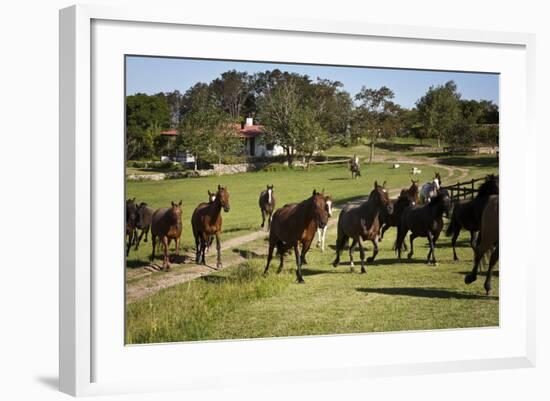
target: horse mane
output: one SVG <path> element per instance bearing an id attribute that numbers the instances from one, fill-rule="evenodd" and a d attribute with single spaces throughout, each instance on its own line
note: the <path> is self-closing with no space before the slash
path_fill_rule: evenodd
<path id="1" fill-rule="evenodd" d="M 478 192 L 476 198 L 480 198 L 489 196 L 490 195 L 495 195 L 499 194 L 499 190 L 498 181 L 495 176 L 491 174 L 487 176 L 485 180 L 480 186 L 478 189 Z"/>

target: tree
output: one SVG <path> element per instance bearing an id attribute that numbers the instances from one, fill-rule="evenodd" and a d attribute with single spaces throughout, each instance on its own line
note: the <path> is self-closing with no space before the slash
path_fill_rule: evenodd
<path id="1" fill-rule="evenodd" d="M 312 105 L 317 114 L 316 118 L 323 129 L 333 143 L 348 144 L 350 139 L 349 136 L 349 130 L 351 122 L 353 105 L 353 101 L 349 93 L 342 90 L 343 86 L 341 82 L 317 78 L 317 82 L 311 86 L 312 91 L 311 95 Z"/>
<path id="2" fill-rule="evenodd" d="M 140 93 L 126 97 L 126 128 L 127 126 L 126 139 L 127 159 L 153 158 L 155 151 L 155 138 L 159 135 L 161 130 L 169 127 L 170 115 L 168 105 L 164 99 L 160 97 Z"/>
<path id="3" fill-rule="evenodd" d="M 275 69 L 275 71 L 258 74 L 255 88 L 260 119 L 265 128 L 267 141 L 279 144 L 285 152 L 289 166 L 292 166 L 296 153 L 301 153 L 307 163 L 316 151 L 325 149 L 329 145 L 327 128 L 322 124 L 329 120 L 323 120 L 325 104 L 321 105 L 328 97 L 319 93 L 322 88 L 313 84 L 307 75 L 283 73 Z"/>
<path id="4" fill-rule="evenodd" d="M 428 89 L 427 93 L 417 101 L 416 106 L 418 110 L 420 118 L 427 136 L 433 138 L 437 138 L 438 147 L 441 147 L 441 141 L 461 117 L 460 99 L 460 95 L 457 91 L 457 87 L 453 80 L 436 87 L 432 86 Z"/>
<path id="5" fill-rule="evenodd" d="M 231 70 L 222 74 L 220 78 L 215 79 L 211 84 L 211 88 L 213 93 L 217 98 L 224 110 L 236 121 L 243 116 L 241 116 L 241 110 L 247 99 L 250 95 L 252 78 L 245 72 L 238 72 L 235 70 Z"/>
<path id="6" fill-rule="evenodd" d="M 203 84 L 197 84 L 185 93 L 185 97 L 187 106 L 179 128 L 179 133 L 177 139 L 177 145 L 180 150 L 184 150 L 193 154 L 195 158 L 195 171 L 198 167 L 198 163 L 199 159 L 213 161 L 213 159 L 219 162 L 223 154 L 233 149 L 236 145 L 238 138 L 235 131 L 231 117 L 224 111 L 219 108 L 208 86 Z"/>
<path id="7" fill-rule="evenodd" d="M 375 145 L 378 138 L 383 136 L 386 137 L 396 132 L 399 122 L 398 116 L 400 107 L 392 101 L 394 94 L 392 90 L 384 86 L 378 89 L 370 89 L 363 86 L 359 93 L 355 96 L 355 100 L 360 102 L 355 111 L 353 123 L 353 129 L 356 137 L 367 137 L 370 141 L 370 151 L 369 164 L 373 161 Z"/>

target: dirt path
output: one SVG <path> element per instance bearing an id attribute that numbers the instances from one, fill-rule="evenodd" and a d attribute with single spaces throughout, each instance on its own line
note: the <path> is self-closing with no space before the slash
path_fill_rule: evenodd
<path id="1" fill-rule="evenodd" d="M 126 287 L 126 304 L 131 303 L 144 298 L 157 292 L 162 289 L 190 281 L 217 271 L 212 265 L 195 265 L 194 260 L 194 254 L 188 253 L 182 256 L 179 266 L 174 266 L 169 272 L 160 272 L 160 266 L 156 264 L 144 266 L 127 278 Z M 222 251 L 234 249 L 256 240 L 266 238 L 268 233 L 262 229 L 249 234 L 224 241 L 221 247 Z M 465 168 L 451 167 L 435 163 L 421 163 L 413 160 L 403 159 L 392 163 L 407 164 L 420 164 L 427 165 L 448 171 L 447 179 L 453 177 L 453 181 L 459 181 L 463 179 L 469 174 L 469 170 Z M 237 265 L 248 260 L 238 252 L 236 254 L 225 258 L 222 269 Z M 366 196 L 343 204 L 335 203 L 335 210 L 340 210 L 342 206 L 350 204 L 358 204 L 365 201 Z M 402 188 L 389 190 L 390 197 L 396 197 Z M 207 258 L 207 262 L 213 262 L 216 253 L 212 251 Z M 331 218 L 328 223 L 329 228 L 336 223 L 337 219 Z M 459 172 L 455 178 L 455 170 Z"/>

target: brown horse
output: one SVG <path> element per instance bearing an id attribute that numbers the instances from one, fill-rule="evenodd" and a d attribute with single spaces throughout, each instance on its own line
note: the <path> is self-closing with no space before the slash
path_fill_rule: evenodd
<path id="1" fill-rule="evenodd" d="M 137 220 L 136 227 L 141 231 L 139 236 L 137 239 L 135 246 L 135 250 L 138 250 L 141 240 L 145 234 L 144 242 L 148 242 L 148 235 L 152 221 L 152 216 L 155 211 L 144 202 L 141 202 L 137 208 Z"/>
<path id="2" fill-rule="evenodd" d="M 175 239 L 176 253 L 179 257 L 179 246 L 182 229 L 181 210 L 182 200 L 177 204 L 171 201 L 171 208 L 159 208 L 153 213 L 151 222 L 152 252 L 151 259 L 153 262 L 155 255 L 155 249 L 157 238 L 163 245 L 163 270 L 167 270 L 170 269 L 168 252 L 169 242 Z"/>
<path id="3" fill-rule="evenodd" d="M 399 198 L 390 200 L 392 207 L 392 213 L 390 214 L 384 211 L 379 215 L 380 223 L 382 227 L 379 241 L 382 241 L 385 233 L 390 227 L 397 227 L 400 221 L 402 211 L 408 206 L 417 204 L 419 200 L 419 191 L 418 184 L 419 180 L 415 180 L 411 179 L 411 185 L 408 189 L 404 187 L 401 191 Z M 404 243 L 404 247 L 406 250 L 406 246 Z"/>
<path id="4" fill-rule="evenodd" d="M 260 194 L 258 203 L 260 208 L 262 217 L 262 221 L 261 228 L 263 228 L 265 224 L 266 216 L 268 220 L 268 231 L 270 228 L 273 213 L 275 209 L 275 198 L 273 194 L 273 190 L 274 186 L 272 185 L 267 185 L 266 190 L 262 191 Z"/>
<path id="5" fill-rule="evenodd" d="M 372 241 L 374 246 L 373 255 L 367 259 L 367 263 L 372 263 L 378 252 L 378 238 L 380 227 L 379 220 L 379 216 L 382 211 L 390 207 L 390 201 L 386 189 L 375 181 L 374 188 L 369 195 L 368 200 L 359 205 L 349 205 L 343 208 L 338 219 L 336 250 L 336 257 L 333 263 L 333 267 L 337 267 L 340 261 L 340 253 L 344 248 L 351 237 L 352 239 L 352 244 L 349 249 L 350 264 L 353 271 L 353 251 L 357 243 L 360 249 L 361 267 L 361 273 L 365 273 L 365 250 L 362 241 L 367 240 Z"/>
<path id="6" fill-rule="evenodd" d="M 216 236 L 217 261 L 216 268 L 222 268 L 221 255 L 221 241 L 220 237 L 222 226 L 222 218 L 221 213 L 222 207 L 225 212 L 229 212 L 230 208 L 229 199 L 229 193 L 226 187 L 218 185 L 218 189 L 216 193 L 214 201 L 207 203 L 200 203 L 193 212 L 191 219 L 192 228 L 196 247 L 196 264 L 206 264 L 205 259 L 206 249 L 212 236 Z"/>
<path id="7" fill-rule="evenodd" d="M 277 247 L 277 252 L 280 256 L 280 264 L 277 272 L 282 271 L 284 260 L 284 255 L 287 250 L 294 248 L 297 269 L 296 274 L 298 283 L 304 283 L 301 270 L 302 262 L 313 240 L 317 228 L 324 228 L 328 220 L 325 197 L 323 193 L 314 190 L 311 197 L 299 203 L 286 205 L 276 211 L 273 215 L 269 237 L 269 246 L 267 262 L 264 272 L 265 276 L 268 272 L 269 266 L 272 259 L 274 249 Z M 298 248 L 300 242 L 302 246 L 301 255 Z"/>
<path id="8" fill-rule="evenodd" d="M 136 241 L 137 235 L 137 225 L 136 227 L 137 221 L 137 206 L 135 202 L 135 198 L 131 199 L 126 199 L 126 233 L 127 241 L 126 252 L 126 256 L 128 256 L 132 244 Z"/>
<path id="9" fill-rule="evenodd" d="M 484 286 L 487 296 L 490 292 L 491 288 L 491 281 L 492 271 L 499 258 L 499 195 L 491 195 L 488 199 L 485 207 L 482 213 L 479 238 L 477 244 L 475 252 L 474 265 L 472 272 L 465 276 L 465 284 L 469 284 L 476 281 L 480 261 L 487 252 L 491 252 L 487 274 Z"/>

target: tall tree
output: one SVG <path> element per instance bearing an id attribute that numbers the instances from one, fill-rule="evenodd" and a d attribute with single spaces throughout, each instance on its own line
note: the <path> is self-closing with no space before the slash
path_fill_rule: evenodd
<path id="1" fill-rule="evenodd" d="M 154 145 L 155 141 L 155 137 L 159 135 L 160 131 L 169 127 L 170 121 L 170 115 L 168 105 L 163 97 L 153 96 L 140 93 L 126 97 L 126 143 L 127 159 L 153 158 L 155 151 Z"/>
<path id="2" fill-rule="evenodd" d="M 365 137 L 369 139 L 370 143 L 370 149 L 369 164 L 373 160 L 376 140 L 381 137 L 387 137 L 395 133 L 397 129 L 399 121 L 398 117 L 400 108 L 397 104 L 392 101 L 394 97 L 394 92 L 383 85 L 380 89 L 373 89 L 362 87 L 361 91 L 355 96 L 355 100 L 360 104 L 356 107 L 353 123 L 353 130 L 357 137 Z"/>
<path id="3" fill-rule="evenodd" d="M 241 111 L 247 99 L 250 96 L 252 79 L 247 72 L 239 72 L 235 70 L 231 70 L 221 74 L 221 77 L 214 80 L 211 84 L 212 91 L 216 95 L 225 111 L 229 113 L 233 120 L 236 121 L 241 118 Z"/>
<path id="4" fill-rule="evenodd" d="M 416 106 L 418 110 L 421 122 L 428 137 L 436 138 L 438 147 L 441 147 L 441 141 L 449 132 L 453 126 L 457 123 L 461 116 L 460 95 L 457 91 L 457 87 L 453 80 L 436 87 L 432 86 L 428 89 L 427 93 L 417 101 Z"/>
<path id="5" fill-rule="evenodd" d="M 234 149 L 238 140 L 231 116 L 220 108 L 213 97 L 209 87 L 201 84 L 197 84 L 186 93 L 185 96 L 187 107 L 179 128 L 179 133 L 177 139 L 177 144 L 180 150 L 184 150 L 191 153 L 195 158 L 195 169 L 197 169 L 199 160 L 216 161 L 220 162 L 222 154 Z"/>

